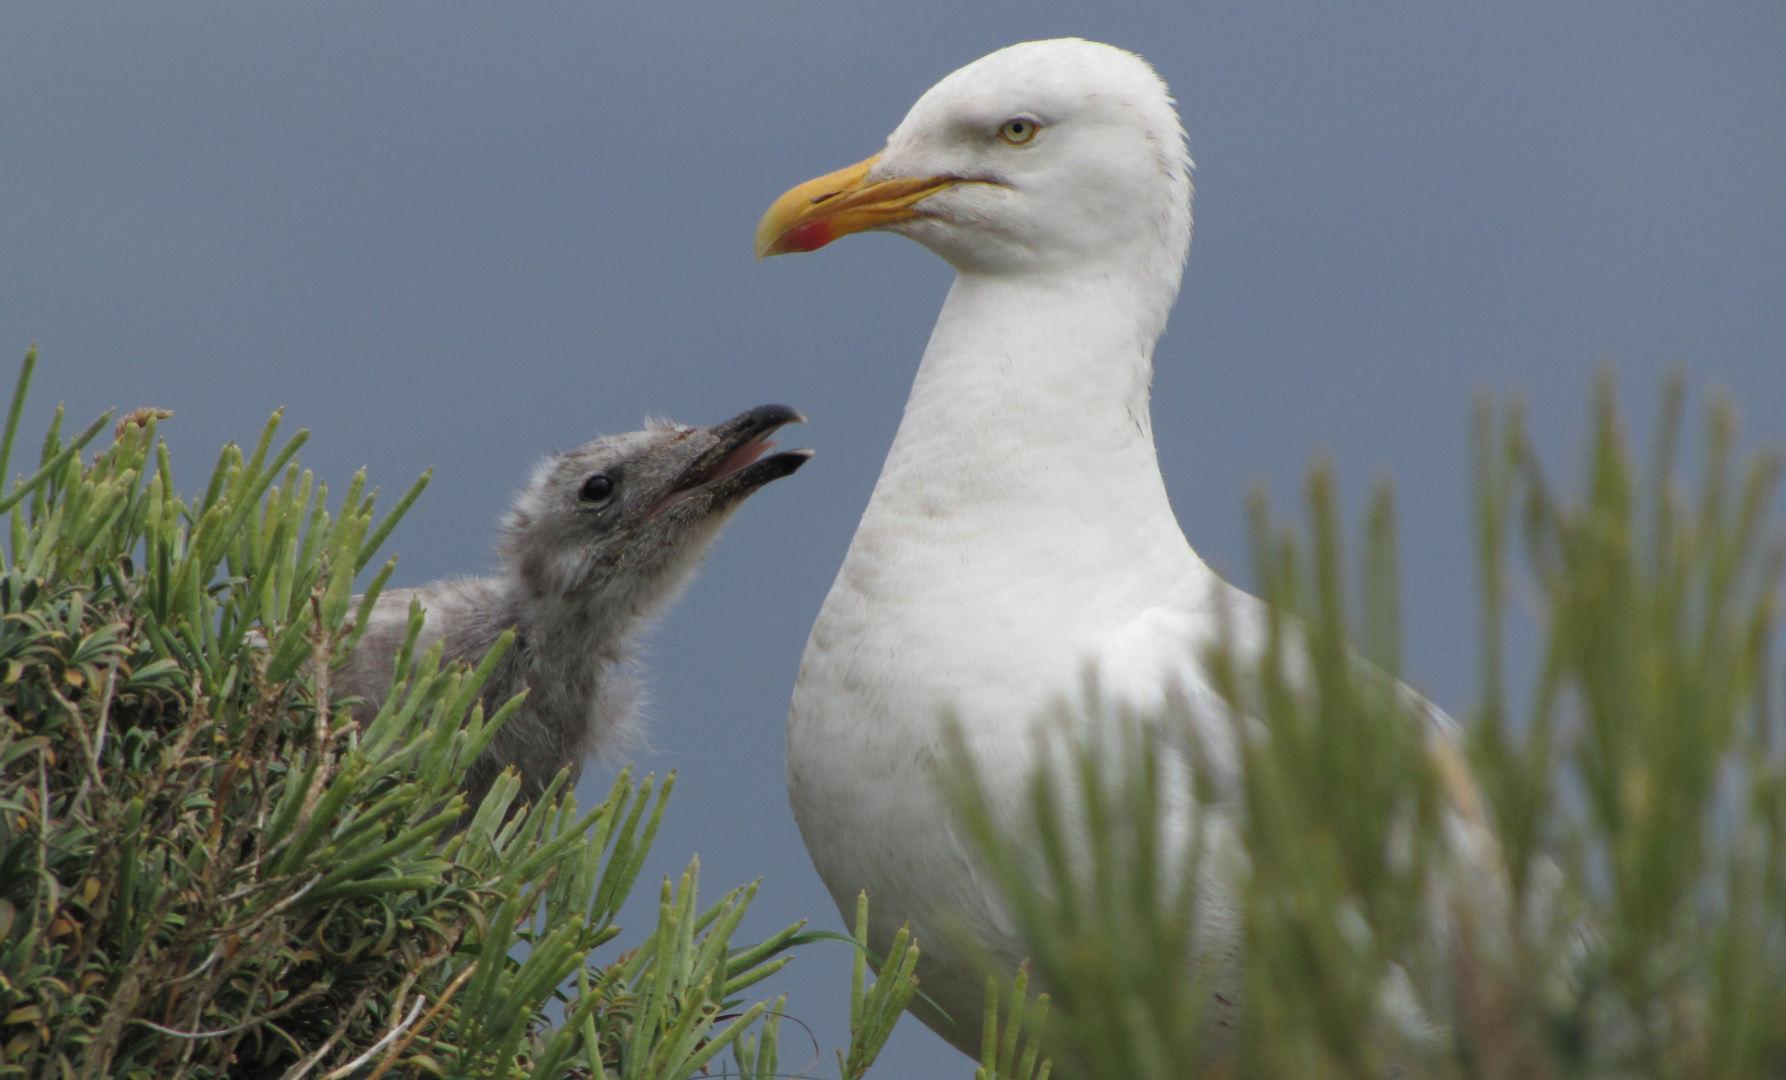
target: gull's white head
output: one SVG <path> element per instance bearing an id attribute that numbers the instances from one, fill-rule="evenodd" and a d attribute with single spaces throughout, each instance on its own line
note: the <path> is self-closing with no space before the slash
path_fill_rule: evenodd
<path id="1" fill-rule="evenodd" d="M 919 99 L 876 157 L 790 190 L 767 212 L 758 231 L 757 256 L 813 250 L 847 233 L 868 230 L 894 231 L 917 240 L 966 273 L 1107 273 L 1120 266 L 1176 282 L 1190 238 L 1191 163 L 1168 89 L 1145 60 L 1115 47 L 1072 38 L 1018 44 L 988 55 L 946 77 Z"/>

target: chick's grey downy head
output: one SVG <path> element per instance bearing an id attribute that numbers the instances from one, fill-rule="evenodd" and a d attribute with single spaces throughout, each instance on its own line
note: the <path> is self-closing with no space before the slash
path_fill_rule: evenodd
<path id="1" fill-rule="evenodd" d="M 709 428 L 686 427 L 657 420 L 641 431 L 601 438 L 543 461 L 505 519 L 499 549 L 504 568 L 519 578 L 531 600 L 569 598 L 643 614 L 672 596 L 691 574 L 727 518 L 754 490 L 798 470 L 812 455 L 808 449 L 771 454 L 769 436 L 784 425 L 805 420 L 795 409 L 766 404 Z"/>

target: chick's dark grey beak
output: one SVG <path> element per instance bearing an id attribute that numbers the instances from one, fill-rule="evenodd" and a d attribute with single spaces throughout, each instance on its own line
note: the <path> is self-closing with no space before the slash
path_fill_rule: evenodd
<path id="1" fill-rule="evenodd" d="M 746 411 L 709 429 L 710 433 L 720 440 L 721 446 L 738 445 L 746 441 L 763 437 L 790 423 L 805 423 L 806 417 L 797 410 L 780 404 L 767 404 Z"/>
<path id="2" fill-rule="evenodd" d="M 768 438 L 786 424 L 806 422 L 803 413 L 784 405 L 773 404 L 756 407 L 708 429 L 717 443 L 695 459 L 678 479 L 668 500 L 653 513 L 661 513 L 668 505 L 700 490 L 718 499 L 739 498 L 772 481 L 793 474 L 812 457 L 812 450 L 800 449 L 764 456 L 775 444 Z"/>

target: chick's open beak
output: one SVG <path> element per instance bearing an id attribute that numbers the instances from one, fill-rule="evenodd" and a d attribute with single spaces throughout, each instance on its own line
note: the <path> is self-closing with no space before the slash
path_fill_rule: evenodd
<path id="1" fill-rule="evenodd" d="M 958 181 L 954 176 L 898 177 L 869 183 L 864 181 L 878 160 L 879 155 L 797 186 L 778 198 L 762 218 L 756 236 L 756 258 L 815 250 L 842 236 L 918 216 L 912 204 Z"/>
<path id="2" fill-rule="evenodd" d="M 710 506 L 731 505 L 768 483 L 794 473 L 814 455 L 810 449 L 797 449 L 769 455 L 775 444 L 769 437 L 786 424 L 804 423 L 806 418 L 797 410 L 781 405 L 765 405 L 748 411 L 706 430 L 718 441 L 688 465 L 667 494 L 646 513 L 644 520 L 654 520 L 672 507 L 700 494 L 711 498 Z"/>

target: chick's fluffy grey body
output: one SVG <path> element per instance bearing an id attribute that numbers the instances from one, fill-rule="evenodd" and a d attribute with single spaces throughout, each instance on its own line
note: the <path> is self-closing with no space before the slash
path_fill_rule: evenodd
<path id="1" fill-rule="evenodd" d="M 367 716 L 380 700 L 406 633 L 410 601 L 416 598 L 428 615 L 416 646 L 419 653 L 443 641 L 443 659 L 475 665 L 506 630 L 515 629 L 516 639 L 488 679 L 482 695 L 487 715 L 517 693 L 530 691 L 524 706 L 498 732 L 466 777 L 465 788 L 480 798 L 504 767 L 515 765 L 527 782 L 525 795 L 537 794 L 560 767 L 571 764 L 574 778 L 584 760 L 624 745 L 637 729 L 638 680 L 633 669 L 634 642 L 648 620 L 631 623 L 584 611 L 581 618 L 530 618 L 526 602 L 504 577 L 449 579 L 415 589 L 396 590 L 379 596 L 368 631 L 339 675 L 347 692 L 368 698 Z"/>
<path id="2" fill-rule="evenodd" d="M 685 428 L 660 421 L 639 432 L 600 439 L 542 462 L 503 523 L 499 544 L 500 574 L 445 580 L 379 595 L 357 647 L 334 675 L 340 692 L 365 698 L 359 718 L 368 720 L 387 694 L 396 657 L 405 639 L 412 599 L 426 611 L 417 653 L 440 643 L 444 661 L 477 664 L 505 631 L 514 630 L 515 642 L 494 669 L 481 694 L 487 716 L 524 689 L 529 695 L 470 769 L 464 784 L 474 807 L 505 767 L 519 769 L 524 799 L 536 797 L 566 765 L 575 777 L 585 759 L 623 745 L 635 732 L 639 685 L 634 655 L 639 636 L 687 584 L 728 516 L 759 486 L 797 470 L 810 455 L 801 450 L 764 457 L 768 435 L 800 414 L 781 406 L 762 406 L 711 428 Z"/>

